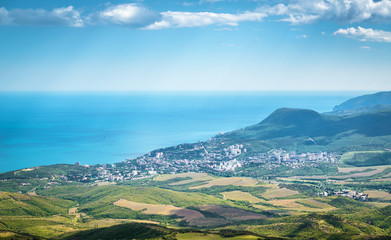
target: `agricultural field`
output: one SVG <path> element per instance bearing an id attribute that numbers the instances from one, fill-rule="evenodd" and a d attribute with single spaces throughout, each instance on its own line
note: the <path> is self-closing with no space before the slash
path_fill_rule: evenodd
<path id="1" fill-rule="evenodd" d="M 206 205 L 194 206 L 189 209 L 187 208 L 181 208 L 170 205 L 162 205 L 139 203 L 122 199 L 114 203 L 114 205 L 130 209 L 136 211 L 141 211 L 142 213 L 154 215 L 169 215 L 174 217 L 179 218 L 178 221 L 184 221 L 190 226 L 213 226 L 226 225 L 231 223 L 234 221 L 257 220 L 267 218 L 264 215 L 243 210 L 236 208 L 226 206 L 216 205 Z"/>
<path id="2" fill-rule="evenodd" d="M 192 219 L 195 218 L 203 218 L 204 216 L 199 212 L 194 210 L 177 207 L 176 207 L 172 205 L 166 205 L 150 204 L 134 202 L 123 199 L 120 199 L 114 203 L 114 205 L 122 207 L 129 208 L 135 211 L 141 211 L 144 213 L 149 214 L 168 215 L 172 215 L 182 217 L 186 220 Z"/>
<path id="3" fill-rule="evenodd" d="M 189 179 L 176 181 L 168 184 L 171 185 L 183 185 L 192 183 L 196 182 L 200 182 L 200 184 L 207 181 L 213 180 L 214 178 L 206 173 L 196 173 L 192 172 L 190 173 L 183 173 L 175 174 L 167 175 L 169 174 L 163 175 L 158 175 L 160 176 L 156 177 L 156 181 L 165 181 L 172 180 L 177 178 L 179 179 L 183 178 L 187 178 Z"/>
<path id="4" fill-rule="evenodd" d="M 269 201 L 269 203 L 274 205 L 275 206 L 281 207 L 287 210 L 292 211 L 296 213 L 307 212 L 325 212 L 335 210 L 336 208 L 331 206 L 326 203 L 318 201 L 314 199 L 283 199 L 279 200 L 273 200 Z"/>
<path id="5" fill-rule="evenodd" d="M 258 181 L 252 178 L 242 177 L 218 177 L 212 176 L 206 173 L 195 173 L 191 172 L 189 173 L 169 174 L 161 175 L 156 177 L 156 181 L 158 182 L 171 181 L 167 185 L 174 186 L 184 185 L 191 184 L 196 184 L 196 186 L 189 187 L 189 189 L 194 189 L 207 188 L 215 186 L 226 186 L 230 185 L 235 186 L 254 186 L 258 184 Z"/>
<path id="6" fill-rule="evenodd" d="M 258 181 L 252 178 L 242 177 L 231 177 L 227 178 L 215 178 L 211 180 L 207 183 L 206 184 L 194 187 L 191 187 L 191 189 L 207 188 L 215 186 L 226 186 L 230 185 L 235 186 L 255 186 L 258 182 Z"/>
<path id="7" fill-rule="evenodd" d="M 368 194 L 368 197 L 376 200 L 387 201 L 391 201 L 391 194 L 387 192 L 383 191 L 377 191 L 374 190 L 370 191 L 364 191 L 365 194 Z"/>
<path id="8" fill-rule="evenodd" d="M 321 188 L 333 186 L 338 190 L 349 186 L 363 186 L 360 182 L 352 182 L 345 180 L 304 180 L 288 178 L 281 178 L 274 180 L 265 180 L 243 177 L 219 177 L 203 173 L 185 173 L 183 174 L 163 175 L 147 181 L 151 187 L 114 184 L 103 186 L 88 184 L 61 186 L 36 190 L 37 196 L 4 192 L 0 192 L 0 202 L 4 207 L 0 209 L 4 213 L 0 218 L 0 229 L 5 237 L 15 234 L 24 234 L 20 239 L 31 235 L 44 238 L 75 239 L 86 234 L 96 234 L 100 231 L 117 231 L 126 225 L 139 224 L 140 229 L 161 229 L 156 234 L 165 236 L 175 229 L 198 229 L 203 231 L 195 232 L 175 232 L 176 239 L 195 239 L 201 236 L 205 239 L 263 239 L 263 235 L 287 237 L 301 227 L 301 221 L 288 220 L 297 217 L 308 218 L 316 227 L 318 223 L 330 231 L 337 231 L 338 226 L 333 226 L 328 223 L 328 218 L 321 215 L 313 219 L 305 214 L 333 214 L 344 213 L 343 218 L 360 211 L 369 213 L 377 211 L 386 212 L 391 200 L 391 194 L 375 189 L 364 189 L 372 200 L 368 204 L 344 197 L 320 197 L 317 193 L 321 192 Z M 374 166 L 372 167 L 360 167 L 340 168 L 343 176 L 374 171 L 386 171 L 387 166 Z M 238 230 L 251 232 L 237 235 L 226 235 L 209 231 L 208 229 Z M 381 228 L 365 225 L 367 231 L 382 235 Z M 20 208 L 10 210 L 7 204 L 14 204 Z M 172 190 L 171 186 L 182 186 L 179 190 Z M 34 213 L 36 216 L 28 216 L 27 213 Z M 241 230 L 240 226 L 248 226 Z M 169 228 L 159 228 L 165 225 Z"/>
<path id="9" fill-rule="evenodd" d="M 275 185 L 272 186 L 272 187 L 268 189 L 265 193 L 262 194 L 263 197 L 269 200 L 272 199 L 277 199 L 289 197 L 294 195 L 299 194 L 299 192 L 285 188 L 280 188 Z"/>
<path id="10" fill-rule="evenodd" d="M 247 192 L 239 191 L 231 191 L 229 192 L 221 192 L 222 196 L 223 194 L 224 199 L 228 199 L 238 201 L 247 201 L 251 203 L 255 203 L 262 202 L 263 200 L 256 197 Z"/>
<path id="11" fill-rule="evenodd" d="M 267 217 L 264 215 L 247 211 L 236 208 L 229 207 L 217 205 L 203 205 L 201 206 L 197 206 L 201 211 L 208 212 L 212 213 L 225 218 L 228 220 L 255 220 L 264 219 Z"/>

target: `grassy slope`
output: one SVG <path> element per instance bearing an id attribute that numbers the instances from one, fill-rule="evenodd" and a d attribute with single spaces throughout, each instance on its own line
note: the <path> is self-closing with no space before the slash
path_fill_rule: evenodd
<path id="1" fill-rule="evenodd" d="M 59 199 L 55 199 L 46 197 L 38 196 L 31 196 L 23 194 L 12 193 L 4 192 L 0 192 L 0 216 L 48 216 L 56 214 L 67 214 L 69 208 L 75 205 L 72 201 Z"/>
<path id="2" fill-rule="evenodd" d="M 143 219 L 148 220 L 153 218 L 157 220 L 167 221 L 171 218 L 167 216 L 149 216 L 140 212 L 116 206 L 113 203 L 121 199 L 143 203 L 156 204 L 162 204 L 173 205 L 179 207 L 185 207 L 206 204 L 227 204 L 227 202 L 221 199 L 201 193 L 190 193 L 180 192 L 152 187 L 111 186 L 94 186 L 69 186 L 65 187 L 58 187 L 39 192 L 44 195 L 72 200 L 80 204 L 79 210 L 97 218 L 124 218 Z"/>
<path id="3" fill-rule="evenodd" d="M 71 201 L 40 196 L 31 196 L 23 194 L 0 192 L 0 229 L 4 232 L 0 235 L 0 239 L 37 239 L 40 237 L 53 237 L 65 231 L 73 231 L 74 227 L 67 215 L 69 208 L 74 207 L 75 203 Z M 39 236 L 34 238 L 31 236 Z"/>
<path id="4" fill-rule="evenodd" d="M 391 163 L 391 152 L 375 151 L 369 151 L 365 152 L 351 152 L 343 155 L 342 159 L 341 157 L 341 162 L 347 165 L 358 167 L 374 166 L 385 165 L 390 165 Z"/>
<path id="5" fill-rule="evenodd" d="M 387 123 L 391 122 L 391 110 L 389 109 L 355 115 L 343 116 L 337 116 L 321 115 L 313 111 L 300 109 L 278 109 L 262 122 L 258 124 L 239 130 L 227 133 L 218 137 L 223 140 L 244 143 L 244 141 L 253 145 L 267 146 L 267 148 L 284 148 L 301 152 L 304 151 L 317 151 L 321 150 L 346 152 L 357 149 L 364 150 L 391 148 L 391 125 Z M 308 140 L 310 137 L 318 144 Z"/>
<path id="6" fill-rule="evenodd" d="M 128 239 L 159 239 L 159 238 L 169 234 L 172 231 L 167 229 L 153 225 L 140 224 L 136 223 L 131 223 L 127 224 L 117 225 L 110 227 L 106 228 L 102 228 L 79 232 L 74 234 L 69 234 L 62 239 L 69 240 L 92 240 L 99 239 L 103 240 Z"/>
<path id="7" fill-rule="evenodd" d="M 20 179 L 41 178 L 50 178 L 56 175 L 79 175 L 92 174 L 90 175 L 96 174 L 96 171 L 91 168 L 66 164 L 57 164 L 53 165 L 34 167 L 34 168 L 8 172 L 4 173 L 0 173 L 0 179 Z"/>
<path id="8" fill-rule="evenodd" d="M 153 204 L 171 204 L 180 207 L 184 207 L 193 205 L 210 204 L 218 204 L 224 202 L 220 199 L 200 193 L 190 193 L 180 192 L 152 187 L 136 187 L 115 185 L 113 186 L 73 186 L 57 187 L 42 191 L 40 193 L 47 196 L 56 197 L 76 201 L 80 204 L 85 204 L 98 201 L 114 202 L 122 198 L 132 201 Z"/>
<path id="9" fill-rule="evenodd" d="M 375 226 L 360 222 L 347 219 L 336 215 L 328 214 L 311 213 L 311 214 L 269 220 L 268 224 L 253 226 L 238 226 L 233 228 L 240 229 L 246 229 L 255 233 L 273 236 L 286 237 L 294 239 L 364 239 L 370 236 L 384 236 L 386 235 L 385 231 Z"/>

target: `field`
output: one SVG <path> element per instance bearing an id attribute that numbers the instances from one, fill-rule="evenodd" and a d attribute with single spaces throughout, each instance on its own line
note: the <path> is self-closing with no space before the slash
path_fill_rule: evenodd
<path id="1" fill-rule="evenodd" d="M 331 206 L 326 203 L 314 200 L 315 199 L 284 199 L 280 200 L 272 200 L 268 202 L 276 206 L 282 207 L 288 210 L 296 212 L 322 212 L 334 210 L 337 208 Z"/>
<path id="2" fill-rule="evenodd" d="M 124 236 L 131 234 L 125 226 L 135 227 L 141 236 L 145 231 L 170 239 L 171 235 L 179 239 L 263 239 L 264 235 L 282 237 L 300 236 L 304 239 L 319 238 L 319 232 L 310 229 L 318 229 L 325 236 L 330 233 L 343 233 L 353 226 L 355 232 L 364 236 L 370 232 L 380 236 L 386 231 L 391 231 L 391 224 L 378 215 L 391 213 L 391 194 L 377 189 L 387 186 L 387 182 L 371 181 L 389 176 L 388 166 L 372 166 L 370 167 L 352 167 L 340 169 L 341 179 L 323 180 L 302 180 L 295 178 L 279 178 L 275 180 L 266 180 L 244 177 L 225 177 L 215 176 L 204 173 L 188 173 L 158 176 L 147 181 L 149 187 L 128 185 L 120 183 L 101 186 L 94 184 L 83 184 L 54 187 L 36 190 L 37 196 L 5 192 L 0 192 L 0 210 L 3 214 L 0 218 L 0 233 L 5 236 L 19 236 L 14 234 L 25 234 L 20 239 L 28 239 L 29 235 L 47 238 L 66 239 L 89 239 L 111 231 L 123 231 Z M 365 203 L 344 197 L 320 197 L 317 193 L 332 186 L 336 189 L 353 188 L 363 188 L 366 184 L 373 187 L 362 190 L 372 198 L 371 202 Z M 342 180 L 347 177 L 359 174 L 372 177 L 373 171 L 377 171 L 375 177 L 364 181 Z M 363 213 L 364 220 L 357 225 L 353 222 L 345 223 L 351 218 L 356 219 L 360 217 L 359 213 Z M 232 235 L 219 232 L 224 230 L 250 231 Z M 200 231 L 187 231 L 194 228 L 201 229 Z M 12 209 L 7 206 L 17 206 Z M 112 236 L 106 235 L 108 240 Z M 372 224 L 366 224 L 370 220 Z"/>
<path id="3" fill-rule="evenodd" d="M 375 181 L 376 180 L 380 180 L 384 177 L 389 175 L 389 173 L 383 174 L 384 173 L 382 172 L 388 171 L 391 167 L 391 165 L 381 165 L 381 166 L 359 167 L 339 167 L 338 169 L 338 173 L 336 173 L 340 175 L 332 175 L 328 176 L 324 175 L 312 176 L 295 176 L 287 178 L 288 179 L 292 180 L 293 179 L 322 179 L 326 180 L 327 179 L 342 180 L 357 179 L 369 177 L 373 177 Z M 384 175 L 382 176 L 378 176 L 378 174 L 382 174 Z"/>
<path id="4" fill-rule="evenodd" d="M 211 180 L 207 183 L 206 184 L 189 188 L 192 189 L 207 188 L 215 186 L 225 186 L 229 185 L 238 186 L 255 186 L 258 182 L 258 181 L 252 178 L 240 177 L 231 177 L 229 178 L 216 178 Z"/>
<path id="5" fill-rule="evenodd" d="M 265 198 L 269 200 L 272 199 L 276 199 L 288 197 L 298 194 L 300 193 L 298 191 L 294 191 L 286 188 L 279 188 L 274 186 L 269 189 L 264 193 L 261 195 Z"/>
<path id="6" fill-rule="evenodd" d="M 172 205 L 164 205 L 150 204 L 134 202 L 122 199 L 114 203 L 114 205 L 131 209 L 135 211 L 141 211 L 142 213 L 154 215 L 167 215 L 181 218 L 177 220 L 185 221 L 190 226 L 196 226 L 200 227 L 211 226 L 219 226 L 223 225 L 232 224 L 232 221 L 236 221 L 257 220 L 267 218 L 264 215 L 243 210 L 236 208 L 226 206 L 214 205 L 205 205 L 195 206 L 191 207 L 191 209 L 176 207 Z"/>
<path id="7" fill-rule="evenodd" d="M 200 210 L 216 214 L 229 220 L 247 220 L 264 219 L 267 217 L 263 215 L 235 208 L 227 207 L 226 207 L 215 205 L 203 205 L 201 206 L 197 206 Z"/>
<path id="8" fill-rule="evenodd" d="M 371 198 L 383 201 L 390 201 L 391 199 L 391 194 L 387 192 L 381 191 L 366 191 L 363 193 L 368 194 L 368 197 Z"/>
<path id="9" fill-rule="evenodd" d="M 141 211 L 144 213 L 149 214 L 170 215 L 175 215 L 180 217 L 184 217 L 184 219 L 201 218 L 205 217 L 199 212 L 194 210 L 176 207 L 172 205 L 160 205 L 152 204 L 140 203 L 129 201 L 124 199 L 120 199 L 113 204 L 117 206 L 129 208 L 136 211 Z"/>
<path id="10" fill-rule="evenodd" d="M 159 176 L 155 179 L 158 181 L 166 181 L 171 180 L 177 178 L 189 178 L 191 179 L 177 181 L 169 184 L 170 185 L 183 185 L 195 182 L 201 182 L 201 184 L 205 181 L 209 181 L 213 179 L 213 177 L 205 173 L 178 173 L 180 174 L 162 175 Z"/>
<path id="11" fill-rule="evenodd" d="M 229 192 L 221 192 L 222 196 L 223 194 L 224 199 L 227 199 L 239 201 L 247 201 L 251 203 L 257 203 L 262 201 L 264 201 L 254 196 L 247 192 L 239 191 L 231 191 Z"/>
<path id="12" fill-rule="evenodd" d="M 196 183 L 196 186 L 189 187 L 189 189 L 194 189 L 207 188 L 215 186 L 226 186 L 230 185 L 237 186 L 254 186 L 259 182 L 253 178 L 241 177 L 228 177 L 230 178 L 222 177 L 215 177 L 205 173 L 181 173 L 179 174 L 163 175 L 156 177 L 156 181 L 160 182 L 167 181 L 175 181 L 169 183 L 170 186 L 174 186 L 185 185 L 193 183 Z M 178 181 L 174 180 L 178 179 Z"/>

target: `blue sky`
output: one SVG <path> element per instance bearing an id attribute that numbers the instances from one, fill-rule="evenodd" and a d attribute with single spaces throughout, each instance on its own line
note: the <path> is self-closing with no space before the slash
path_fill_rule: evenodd
<path id="1" fill-rule="evenodd" d="M 125 1 L 77 0 L 1 0 L 0 5 L 0 91 L 29 91 L 76 90 L 80 91 L 125 90 L 135 91 L 140 90 L 292 90 L 391 90 L 391 0 L 315 0 L 311 1 L 297 0 L 268 1 L 264 0 L 164 0 Z"/>

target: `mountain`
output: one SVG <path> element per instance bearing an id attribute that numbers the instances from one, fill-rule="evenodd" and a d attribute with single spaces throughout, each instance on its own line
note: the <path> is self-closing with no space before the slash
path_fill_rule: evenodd
<path id="1" fill-rule="evenodd" d="M 138 158 L 112 164 L 85 166 L 63 164 L 35 167 L 0 174 L 0 239 L 62 239 L 67 240 L 90 239 L 228 239 L 232 240 L 249 239 L 390 239 L 391 227 L 391 177 L 391 108 L 359 105 L 366 111 L 354 109 L 342 114 L 319 113 L 313 110 L 286 108 L 277 109 L 264 120 L 248 127 L 216 136 L 206 141 L 158 149 Z M 291 153 L 292 150 L 302 154 Z"/>
<path id="2" fill-rule="evenodd" d="M 377 92 L 379 93 L 365 95 L 350 99 L 346 101 L 341 104 L 334 107 L 332 111 L 347 111 L 363 109 L 372 110 L 376 110 L 387 107 L 391 107 L 391 91 L 387 91 L 389 92 Z"/>
<path id="3" fill-rule="evenodd" d="M 269 116 L 260 123 L 265 124 L 275 124 L 288 126 L 291 125 L 301 125 L 310 124 L 314 122 L 322 120 L 322 116 L 318 113 L 316 111 L 304 109 L 281 108 L 275 111 Z"/>
<path id="4" fill-rule="evenodd" d="M 311 144 L 317 150 L 325 150 L 342 151 L 359 148 L 360 149 L 383 149 L 391 146 L 390 140 L 391 138 L 391 109 L 386 109 L 356 114 L 344 115 L 337 115 L 321 114 L 312 110 L 283 108 L 275 111 L 268 117 L 260 123 L 238 130 L 221 135 L 219 138 L 240 142 L 257 141 L 263 141 L 264 144 L 273 147 L 292 149 L 292 148 L 304 150 Z"/>

